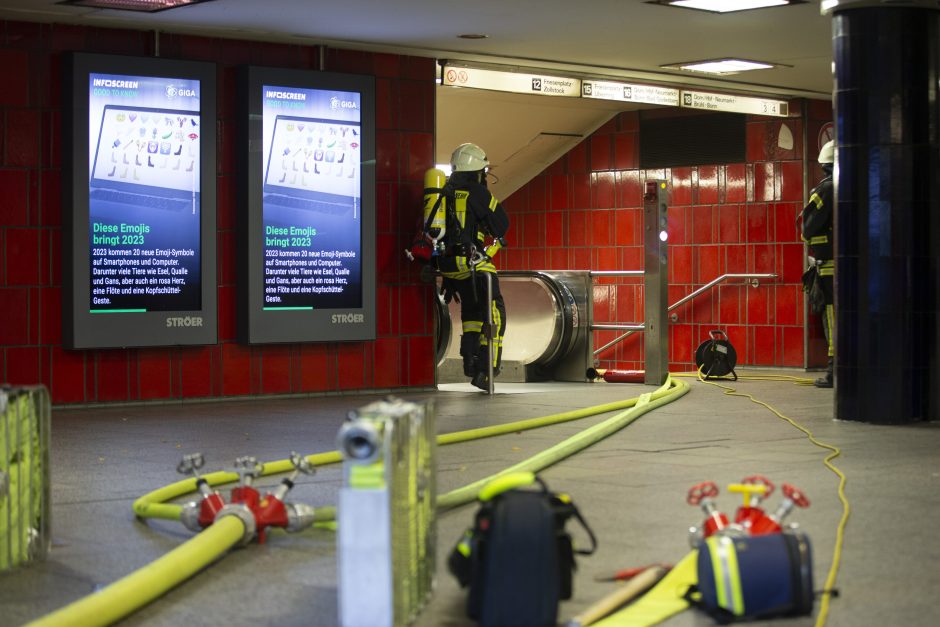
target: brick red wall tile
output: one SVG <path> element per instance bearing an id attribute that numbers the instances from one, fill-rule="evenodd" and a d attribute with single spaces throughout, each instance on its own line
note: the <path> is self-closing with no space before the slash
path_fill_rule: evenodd
<path id="1" fill-rule="evenodd" d="M 554 174 L 549 177 L 550 209 L 557 210 L 566 210 L 570 208 L 569 189 L 569 181 L 567 176 L 563 174 Z"/>
<path id="2" fill-rule="evenodd" d="M 714 242 L 715 226 L 715 211 L 713 207 L 709 206 L 701 206 L 692 208 L 693 238 L 693 242 L 697 244 L 708 244 Z"/>
<path id="3" fill-rule="evenodd" d="M 6 285 L 37 285 L 39 281 L 39 237 L 40 231 L 36 229 L 6 229 Z"/>
<path id="4" fill-rule="evenodd" d="M 29 343 L 30 312 L 29 307 L 29 290 L 24 287 L 15 287 L 11 288 L 0 288 L 0 303 L 4 304 L 0 308 L 0 345 L 21 345 Z"/>
<path id="5" fill-rule="evenodd" d="M 208 397 L 212 394 L 212 376 L 214 372 L 210 347 L 187 347 L 180 349 L 181 381 L 181 394 L 183 398 Z"/>
<path id="6" fill-rule="evenodd" d="M 0 169 L 0 189 L 3 195 L 3 200 L 0 204 L 0 226 L 26 226 L 28 222 L 28 172 L 24 170 L 10 169 Z"/>
<path id="7" fill-rule="evenodd" d="M 54 404 L 73 403 L 80 403 L 86 400 L 86 386 L 85 375 L 86 353 L 82 351 L 65 351 L 59 346 L 53 346 L 51 354 L 50 396 Z"/>
<path id="8" fill-rule="evenodd" d="M 772 307 L 772 302 L 773 292 L 766 288 L 752 288 L 746 290 L 747 308 L 747 318 L 746 320 L 749 325 L 756 325 L 767 324 L 769 320 L 769 311 Z"/>
<path id="9" fill-rule="evenodd" d="M 40 116 L 38 111 L 25 109 L 11 109 L 7 111 L 4 164 L 9 167 L 39 167 L 40 137 L 39 131 L 40 125 Z"/>
<path id="10" fill-rule="evenodd" d="M 402 372 L 400 366 L 402 355 L 402 339 L 397 338 L 381 338 L 374 343 L 373 352 L 374 374 L 374 385 L 378 388 L 392 388 L 399 387 L 402 383 Z"/>
<path id="11" fill-rule="evenodd" d="M 786 161 L 778 163 L 777 174 L 779 182 L 779 191 L 777 196 L 780 200 L 789 201 L 801 201 L 803 194 L 803 186 L 802 163 L 797 161 Z"/>
<path id="12" fill-rule="evenodd" d="M 763 121 L 757 122 L 749 122 L 746 126 L 746 150 L 747 160 L 754 162 L 767 160 L 770 156 L 768 146 L 769 141 L 768 134 L 768 123 Z"/>
<path id="13" fill-rule="evenodd" d="M 39 225 L 49 227 L 58 227 L 61 223 L 61 209 L 62 211 L 61 195 L 60 172 L 57 170 L 47 170 L 41 171 L 41 195 Z"/>
<path id="14" fill-rule="evenodd" d="M 615 237 L 613 226 L 614 222 L 614 214 L 610 211 L 597 209 L 588 213 L 591 229 L 591 244 L 595 247 L 606 247 L 610 246 Z"/>
<path id="15" fill-rule="evenodd" d="M 40 330 L 39 343 L 45 345 L 57 345 L 62 343 L 62 308 L 61 287 L 51 287 L 40 290 Z"/>
<path id="16" fill-rule="evenodd" d="M 591 182 L 591 174 L 587 173 L 578 173 L 568 176 L 571 184 L 573 208 L 578 209 L 587 209 L 592 206 L 591 201 L 592 189 Z"/>
<path id="17" fill-rule="evenodd" d="M 567 246 L 585 246 L 589 244 L 588 238 L 589 218 L 589 212 L 583 211 L 573 211 L 568 214 L 568 234 Z"/>
<path id="18" fill-rule="evenodd" d="M 126 401 L 130 399 L 129 378 L 129 363 L 131 350 L 106 350 L 97 352 L 95 367 L 96 389 L 96 400 L 105 402 L 110 401 Z"/>
<path id="19" fill-rule="evenodd" d="M 724 195 L 719 197 L 719 202 L 726 203 L 738 203 L 747 201 L 746 186 L 746 174 L 747 170 L 745 164 L 732 164 L 734 165 L 722 166 L 720 171 L 724 178 L 724 182 L 723 187 Z"/>
<path id="20" fill-rule="evenodd" d="M 137 387 L 137 395 L 133 394 L 133 382 L 132 385 L 132 398 L 143 400 L 155 400 L 168 399 L 172 398 L 171 389 L 171 363 L 169 350 L 162 348 L 142 349 L 137 351 L 137 370 L 138 374 Z"/>
<path id="21" fill-rule="evenodd" d="M 590 141 L 590 171 L 597 172 L 611 169 L 611 136 L 604 133 L 606 125 L 594 133 Z"/>
<path id="22" fill-rule="evenodd" d="M 769 222 L 768 217 L 768 205 L 761 203 L 750 203 L 745 207 L 747 228 L 746 231 L 746 241 L 749 243 L 760 243 L 768 241 Z"/>
<path id="23" fill-rule="evenodd" d="M 617 188 L 616 183 L 616 173 L 606 171 L 591 173 L 592 199 L 591 207 L 604 209 L 615 207 L 616 205 Z"/>
<path id="24" fill-rule="evenodd" d="M 346 343 L 340 345 L 338 349 L 338 376 L 339 388 L 343 390 L 356 390 L 365 388 L 371 381 L 371 371 L 367 372 L 363 343 Z"/>
<path id="25" fill-rule="evenodd" d="M 291 347 L 283 345 L 266 346 L 261 350 L 262 356 L 262 394 L 281 394 L 291 392 Z"/>
<path id="26" fill-rule="evenodd" d="M 6 376 L 3 382 L 12 385 L 35 385 L 41 383 L 40 366 L 41 353 L 39 347 L 35 346 L 20 346 L 5 348 Z"/>
<path id="27" fill-rule="evenodd" d="M 406 337 L 407 347 L 407 377 L 404 385 L 411 386 L 426 386 L 434 384 L 434 340 L 430 336 Z"/>
<path id="28" fill-rule="evenodd" d="M 217 291 L 218 323 L 218 340 L 222 342 L 235 339 L 237 332 L 237 294 L 235 286 L 220 286 Z"/>
<path id="29" fill-rule="evenodd" d="M 618 194 L 617 202 L 619 207 L 634 207 L 639 208 L 643 206 L 643 191 L 640 179 L 640 172 L 636 170 L 631 171 L 624 171 L 618 172 L 618 180 L 617 182 Z"/>

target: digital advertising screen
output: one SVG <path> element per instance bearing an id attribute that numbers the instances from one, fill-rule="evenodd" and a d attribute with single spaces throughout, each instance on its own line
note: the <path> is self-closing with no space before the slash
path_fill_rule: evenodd
<path id="1" fill-rule="evenodd" d="M 374 129 L 373 78 L 364 76 L 245 67 L 240 85 L 247 108 L 243 116 L 246 152 L 243 163 L 245 193 L 238 196 L 243 200 L 241 240 L 247 252 L 240 268 L 241 300 L 239 329 L 243 340 L 249 343 L 375 339 L 375 306 Z"/>
<path id="2" fill-rule="evenodd" d="M 216 337 L 215 224 L 215 67 L 211 64 L 156 59 L 75 54 L 68 57 L 69 72 L 68 99 L 73 106 L 66 116 L 67 153 L 73 156 L 63 200 L 68 218 L 65 335 L 71 348 L 215 343 Z"/>

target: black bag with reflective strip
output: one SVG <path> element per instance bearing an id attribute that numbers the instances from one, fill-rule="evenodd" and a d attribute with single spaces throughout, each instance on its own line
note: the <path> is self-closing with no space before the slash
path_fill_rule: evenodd
<path id="1" fill-rule="evenodd" d="M 449 557 L 448 566 L 462 587 L 469 587 L 467 614 L 484 626 L 501 627 L 536 627 L 556 625 L 559 601 L 572 596 L 572 573 L 576 567 L 575 554 L 592 554 L 596 547 L 595 537 L 575 506 L 566 496 L 550 492 L 542 481 L 536 477 L 537 489 L 510 489 L 482 502 L 473 527 L 467 530 Z M 591 544 L 590 550 L 574 549 L 571 537 L 565 529 L 566 520 L 575 517 L 587 531 Z"/>

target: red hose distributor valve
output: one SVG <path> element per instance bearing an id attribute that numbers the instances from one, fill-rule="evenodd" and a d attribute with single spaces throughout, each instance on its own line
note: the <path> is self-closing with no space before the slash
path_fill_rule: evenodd
<path id="1" fill-rule="evenodd" d="M 177 467 L 177 472 L 187 475 L 193 475 L 196 479 L 196 486 L 202 495 L 202 499 L 197 502 L 190 502 L 183 506 L 180 519 L 183 524 L 192 531 L 199 531 L 212 523 L 220 510 L 226 505 L 220 493 L 211 489 L 207 480 L 199 475 L 198 471 L 204 464 L 204 456 L 200 453 L 184 455 Z"/>
<path id="2" fill-rule="evenodd" d="M 306 458 L 295 452 L 291 452 L 290 460 L 295 470 L 290 476 L 283 479 L 281 483 L 273 492 L 269 493 L 258 503 L 258 507 L 254 511 L 257 528 L 258 542 L 264 544 L 266 527 L 281 527 L 290 532 L 302 530 L 314 522 L 314 507 L 302 504 L 288 503 L 283 500 L 293 487 L 296 480 L 301 473 L 311 475 L 316 471 Z"/>
<path id="3" fill-rule="evenodd" d="M 794 506 L 805 508 L 809 506 L 809 500 L 801 490 L 790 484 L 784 483 L 781 488 L 784 495 L 784 498 L 774 513 L 759 520 L 755 521 L 751 528 L 751 535 L 758 535 L 781 532 L 781 522 L 792 510 Z"/>
<path id="4" fill-rule="evenodd" d="M 202 501 L 186 503 L 181 512 L 180 520 L 188 528 L 197 532 L 209 526 L 220 516 L 235 516 L 244 523 L 245 531 L 241 544 L 248 544 L 256 535 L 260 544 L 265 542 L 267 527 L 281 527 L 290 532 L 306 528 L 314 522 L 314 508 L 308 505 L 288 503 L 284 500 L 300 473 L 312 474 L 314 469 L 307 459 L 292 451 L 290 460 L 294 467 L 294 473 L 282 480 L 280 485 L 262 498 L 258 490 L 252 486 L 253 480 L 262 475 L 265 466 L 252 457 L 248 456 L 236 458 L 235 471 L 240 477 L 240 484 L 232 489 L 230 502 L 226 503 L 220 494 L 211 490 L 206 480 L 195 472 L 205 463 L 201 454 L 187 455 L 178 466 L 178 471 L 185 474 L 196 474 L 198 487 L 203 494 Z"/>
<path id="5" fill-rule="evenodd" d="M 718 486 L 713 482 L 707 481 L 691 487 L 687 496 L 687 503 L 691 505 L 699 505 L 706 514 L 706 518 L 700 530 L 694 527 L 690 528 L 690 541 L 695 547 L 700 539 L 706 538 L 728 526 L 728 519 L 724 514 L 717 510 L 713 499 L 719 494 Z"/>
<path id="6" fill-rule="evenodd" d="M 743 504 L 737 511 L 735 517 L 735 523 L 741 526 L 745 531 L 749 531 L 754 523 L 767 516 L 759 504 L 774 492 L 774 484 L 762 475 L 755 475 L 744 478 L 740 484 L 730 484 L 727 489 L 731 492 L 743 494 Z"/>

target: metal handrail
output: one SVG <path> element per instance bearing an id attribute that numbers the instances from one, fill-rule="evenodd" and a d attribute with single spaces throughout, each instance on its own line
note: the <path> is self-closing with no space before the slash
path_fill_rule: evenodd
<path id="1" fill-rule="evenodd" d="M 683 297 L 667 308 L 667 312 L 673 310 L 723 281 L 730 279 L 750 279 L 756 288 L 758 279 L 765 279 L 776 278 L 777 274 L 729 273 L 720 276 Z M 593 352 L 594 357 L 636 332 L 645 330 L 645 323 L 636 325 L 622 325 L 618 324 L 592 325 L 590 330 L 627 330 L 627 332 L 601 347 Z M 597 274 L 610 276 L 615 275 L 627 276 L 642 275 L 644 271 L 601 271 L 596 273 L 592 270 L 591 275 Z"/>

